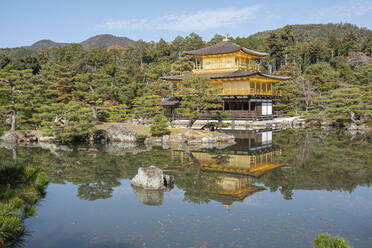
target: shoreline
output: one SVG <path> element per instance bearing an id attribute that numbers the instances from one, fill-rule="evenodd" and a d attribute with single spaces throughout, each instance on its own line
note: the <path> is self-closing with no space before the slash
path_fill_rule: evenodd
<path id="1" fill-rule="evenodd" d="M 85 137 L 84 142 L 76 142 L 62 143 L 56 137 L 43 135 L 41 130 L 27 130 L 5 131 L 0 137 L 0 141 L 5 143 L 26 144 L 40 144 L 38 143 L 67 145 L 74 144 L 110 144 L 121 143 L 137 145 L 139 144 L 152 145 L 175 143 L 198 144 L 232 143 L 236 137 L 230 137 L 237 133 L 252 133 L 272 131 L 280 131 L 288 129 L 309 128 L 317 128 L 321 129 L 336 128 L 343 128 L 353 135 L 358 133 L 365 134 L 372 131 L 372 127 L 365 124 L 358 126 L 354 124 L 344 127 L 333 126 L 328 122 L 323 122 L 305 119 L 303 116 L 295 116 L 291 117 L 282 117 L 271 120 L 258 121 L 244 120 L 224 120 L 223 122 L 231 125 L 226 128 L 220 128 L 214 131 L 204 130 L 202 128 L 208 126 L 208 124 L 217 120 L 196 120 L 191 129 L 187 129 L 188 120 L 177 120 L 173 122 L 173 127 L 170 127 L 171 135 L 155 136 L 151 136 L 150 131 L 150 126 L 141 124 L 136 119 L 130 122 L 120 123 L 103 123 L 96 125 L 96 131 L 88 137 Z"/>

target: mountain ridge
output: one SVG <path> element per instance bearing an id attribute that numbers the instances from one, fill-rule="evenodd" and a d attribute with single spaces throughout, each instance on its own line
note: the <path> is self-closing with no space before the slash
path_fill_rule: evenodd
<path id="1" fill-rule="evenodd" d="M 88 50 L 97 47 L 106 47 L 110 46 L 117 45 L 125 47 L 134 44 L 135 41 L 130 39 L 126 37 L 122 37 L 109 34 L 101 34 L 89 38 L 83 41 L 78 43 L 72 42 L 70 43 L 58 42 L 48 39 L 44 39 L 37 41 L 31 45 L 11 48 L 7 49 L 19 49 L 21 48 L 34 51 L 39 52 L 46 48 L 61 47 L 71 44 L 80 44 L 83 48 Z M 5 47 L 1 49 L 6 49 Z"/>

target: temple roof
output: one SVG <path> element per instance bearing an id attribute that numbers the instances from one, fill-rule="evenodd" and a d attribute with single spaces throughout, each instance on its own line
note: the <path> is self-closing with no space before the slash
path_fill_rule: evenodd
<path id="1" fill-rule="evenodd" d="M 248 49 L 230 41 L 222 41 L 214 45 L 208 47 L 190 51 L 186 51 L 185 54 L 188 55 L 202 56 L 207 55 L 213 55 L 229 53 L 236 52 L 240 50 L 247 54 L 259 57 L 263 57 L 267 55 L 266 53 L 259 52 L 252 50 Z"/>
<path id="2" fill-rule="evenodd" d="M 231 192 L 220 192 L 212 194 L 211 193 L 210 199 L 221 203 L 225 205 L 231 205 L 236 201 L 242 201 L 247 197 L 261 191 L 266 190 L 266 188 L 261 186 L 257 186 L 251 185 L 253 186 L 246 187 L 238 192 L 235 193 Z"/>
<path id="3" fill-rule="evenodd" d="M 173 76 L 169 76 L 161 77 L 161 79 L 173 81 L 179 81 L 189 77 L 195 76 L 204 77 L 211 79 L 216 79 L 233 78 L 237 78 L 255 76 L 259 76 L 265 78 L 277 80 L 287 80 L 291 78 L 287 77 L 284 77 L 272 75 L 264 74 L 260 72 L 254 72 L 242 71 L 238 70 L 238 71 L 229 72 L 215 73 L 191 74 L 193 73 L 187 74 L 177 75 Z"/>
<path id="4" fill-rule="evenodd" d="M 179 104 L 180 100 L 180 98 L 174 97 L 170 97 L 166 98 L 163 98 L 162 101 L 155 105 L 162 106 L 174 106 L 178 104 Z"/>

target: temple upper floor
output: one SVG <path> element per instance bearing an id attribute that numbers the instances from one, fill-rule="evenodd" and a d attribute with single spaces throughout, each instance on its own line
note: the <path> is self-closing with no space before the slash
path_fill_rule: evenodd
<path id="1" fill-rule="evenodd" d="M 257 72 L 260 71 L 260 62 L 267 54 L 251 50 L 244 47 L 238 45 L 232 42 L 226 37 L 223 41 L 211 46 L 204 48 L 196 50 L 186 52 L 185 54 L 191 56 L 195 59 L 195 63 L 193 73 L 199 74 L 200 73 L 212 73 L 216 72 L 241 71 Z"/>

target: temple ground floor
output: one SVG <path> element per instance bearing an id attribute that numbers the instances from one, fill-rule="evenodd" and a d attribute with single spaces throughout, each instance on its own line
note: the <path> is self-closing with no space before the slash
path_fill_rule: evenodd
<path id="1" fill-rule="evenodd" d="M 203 113 L 199 119 L 215 119 L 217 115 L 217 112 L 224 112 L 228 114 L 228 119 L 263 120 L 267 120 L 275 118 L 276 116 L 273 111 L 273 104 L 274 98 L 271 96 L 224 96 L 223 99 L 222 109 L 214 110 Z M 184 119 L 182 116 L 178 115 L 176 110 L 179 105 L 181 98 L 168 98 L 163 100 L 159 105 L 167 107 L 167 116 L 175 120 Z"/>
<path id="2" fill-rule="evenodd" d="M 233 116 L 242 116 L 240 117 L 249 116 L 269 116 L 273 115 L 273 110 L 272 108 L 273 100 L 269 98 L 255 98 L 251 97 L 247 98 L 239 97 L 223 97 L 223 108 L 222 110 L 229 113 Z"/>

